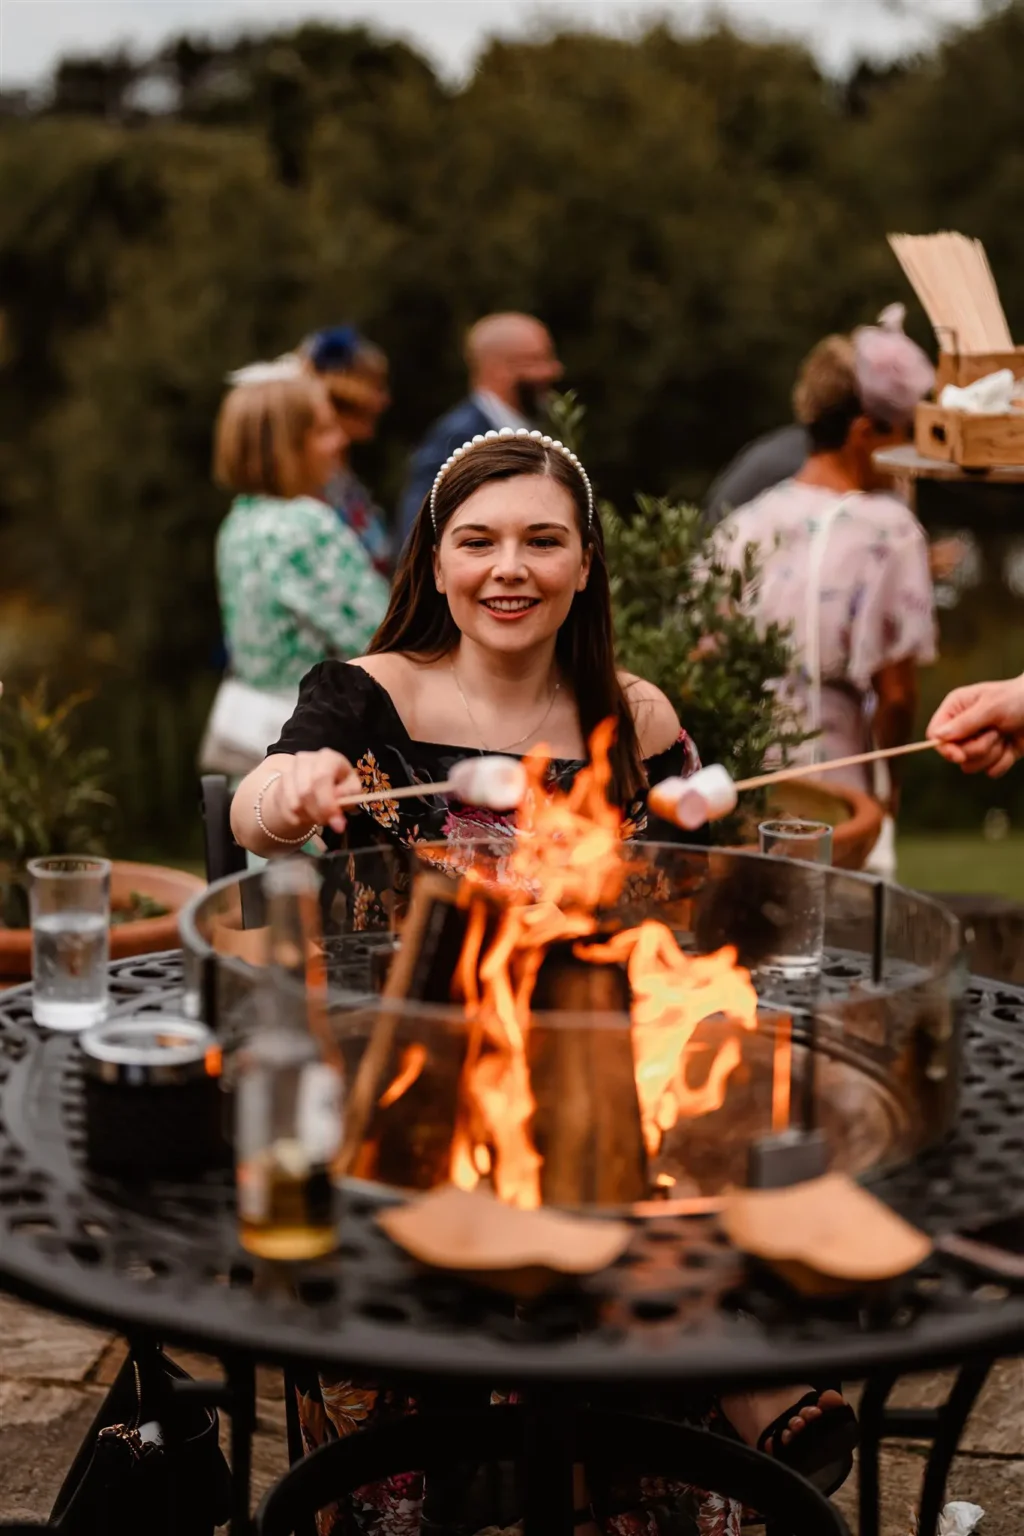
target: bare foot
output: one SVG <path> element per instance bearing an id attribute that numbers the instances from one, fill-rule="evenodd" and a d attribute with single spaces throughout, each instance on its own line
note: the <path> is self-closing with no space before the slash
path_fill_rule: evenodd
<path id="1" fill-rule="evenodd" d="M 789 1407 L 813 1389 L 808 1385 L 780 1390 L 742 1394 L 721 1398 L 721 1408 L 735 1430 L 748 1445 L 756 1447 L 764 1429 Z M 809 1425 L 826 1413 L 844 1406 L 844 1399 L 838 1391 L 828 1390 L 821 1393 L 816 1405 L 805 1407 L 791 1417 L 787 1427 L 783 1429 L 780 1437 L 782 1445 L 788 1445 Z M 769 1454 L 773 1453 L 774 1437 L 765 1443 L 764 1450 Z"/>

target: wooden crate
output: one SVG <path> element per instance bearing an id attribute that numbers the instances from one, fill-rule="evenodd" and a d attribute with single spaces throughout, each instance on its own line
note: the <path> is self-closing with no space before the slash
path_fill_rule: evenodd
<path id="1" fill-rule="evenodd" d="M 937 367 L 937 394 L 950 384 L 965 387 L 988 375 L 1009 368 L 1017 379 L 1024 379 L 1024 347 L 1019 347 L 1010 352 L 963 354 L 940 351 Z"/>
<path id="2" fill-rule="evenodd" d="M 985 469 L 1002 466 L 1024 466 L 1024 414 L 975 415 L 949 410 L 935 404 L 923 403 L 917 407 L 915 426 L 915 446 L 922 457 L 953 463 L 965 468 Z"/>

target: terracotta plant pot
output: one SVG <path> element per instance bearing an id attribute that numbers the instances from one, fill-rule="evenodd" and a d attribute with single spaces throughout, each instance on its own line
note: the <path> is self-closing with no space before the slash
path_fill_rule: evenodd
<path id="1" fill-rule="evenodd" d="M 177 948 L 179 944 L 178 911 L 205 887 L 206 882 L 199 877 L 180 870 L 147 864 L 115 861 L 112 866 L 111 899 L 113 907 L 128 907 L 133 893 L 148 897 L 169 909 L 166 915 L 115 925 L 110 929 L 110 959 L 120 959 L 157 951 Z M 31 977 L 31 933 L 29 929 L 7 929 L 0 927 L 0 980 L 8 984 Z"/>
<path id="2" fill-rule="evenodd" d="M 768 817 L 789 816 L 828 823 L 833 826 L 833 867 L 851 870 L 861 870 L 877 840 L 882 826 L 883 812 L 880 803 L 864 791 L 815 779 L 805 779 L 781 784 L 771 791 Z M 756 841 L 748 845 L 756 849 Z"/>

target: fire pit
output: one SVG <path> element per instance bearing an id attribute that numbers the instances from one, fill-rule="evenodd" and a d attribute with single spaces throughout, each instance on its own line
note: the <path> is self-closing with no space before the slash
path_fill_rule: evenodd
<path id="1" fill-rule="evenodd" d="M 960 1072 L 959 1001 L 963 984 L 957 923 L 937 902 L 845 872 L 815 869 L 825 917 L 821 969 L 797 979 L 776 976 L 771 968 L 809 867 L 753 855 L 658 844 L 622 845 L 616 834 L 596 853 L 574 860 L 563 843 L 558 888 L 543 887 L 552 869 L 538 870 L 537 847 L 512 840 L 419 848 L 410 863 L 383 851 L 333 855 L 320 861 L 329 1012 L 351 1079 L 348 1172 L 375 1188 L 424 1190 L 449 1181 L 470 1189 L 483 1179 L 513 1204 L 666 1213 L 713 1209 L 724 1190 L 747 1182 L 751 1150 L 790 1126 L 821 1130 L 830 1166 L 859 1175 L 893 1168 L 941 1140 L 955 1120 Z M 188 999 L 229 1038 L 247 1024 L 260 977 L 262 901 L 258 874 L 216 885 L 190 907 L 182 923 Z"/>

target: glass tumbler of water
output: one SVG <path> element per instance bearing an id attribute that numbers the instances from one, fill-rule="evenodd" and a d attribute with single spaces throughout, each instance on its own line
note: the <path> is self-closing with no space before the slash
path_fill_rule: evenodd
<path id="1" fill-rule="evenodd" d="M 776 946 L 762 967 L 768 972 L 794 978 L 812 974 L 820 969 L 823 960 L 827 877 L 823 868 L 832 864 L 833 828 L 827 824 L 788 818 L 762 823 L 759 828 L 760 852 L 772 858 L 794 862 L 779 867 L 770 879 L 770 909 L 777 928 Z"/>
<path id="2" fill-rule="evenodd" d="M 33 859 L 27 864 L 31 879 L 31 920 L 33 951 L 33 1015 L 36 1022 L 52 1030 L 81 1031 L 103 1020 L 107 1012 L 110 903 L 110 862 L 102 858 L 65 856 Z"/>

